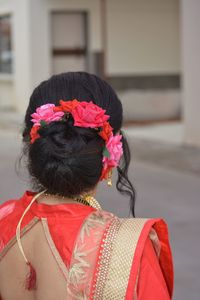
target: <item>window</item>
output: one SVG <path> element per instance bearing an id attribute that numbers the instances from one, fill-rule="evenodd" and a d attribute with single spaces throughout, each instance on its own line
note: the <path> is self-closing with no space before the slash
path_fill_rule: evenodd
<path id="1" fill-rule="evenodd" d="M 5 15 L 7 16 L 0 16 L 0 73 L 12 73 L 12 54 L 11 35 L 11 16 L 9 15 Z"/>

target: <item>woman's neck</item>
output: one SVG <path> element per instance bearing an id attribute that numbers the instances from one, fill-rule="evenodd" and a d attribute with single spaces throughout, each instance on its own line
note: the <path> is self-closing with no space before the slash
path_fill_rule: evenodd
<path id="1" fill-rule="evenodd" d="M 46 192 L 47 193 L 44 193 L 40 196 L 38 197 L 37 202 L 40 203 L 51 205 L 58 204 L 75 203 L 77 203 L 77 199 L 79 198 L 79 199 L 83 197 L 85 194 L 84 194 L 81 196 L 73 198 L 71 198 L 54 194 L 50 194 Z M 87 195 L 93 196 L 94 197 L 96 193 L 95 194 L 95 190 L 93 190 L 89 192 L 88 191 Z"/>

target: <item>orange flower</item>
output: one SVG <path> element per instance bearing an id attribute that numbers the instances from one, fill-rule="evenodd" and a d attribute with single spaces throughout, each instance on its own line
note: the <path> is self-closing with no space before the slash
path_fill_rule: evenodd
<path id="1" fill-rule="evenodd" d="M 113 129 L 109 123 L 110 122 L 104 122 L 102 131 L 99 132 L 99 135 L 106 141 L 108 141 L 109 137 L 111 136 L 112 132 Z"/>
<path id="2" fill-rule="evenodd" d="M 71 113 L 74 108 L 81 103 L 75 99 L 74 100 L 68 101 L 61 100 L 59 101 L 60 105 L 61 106 L 57 106 L 54 108 L 54 112 L 62 111 L 65 112 L 69 112 Z"/>
<path id="3" fill-rule="evenodd" d="M 103 167 L 100 179 L 99 178 L 100 181 L 105 179 L 106 181 L 108 179 L 109 173 L 112 169 L 112 167 L 108 167 L 107 165 L 107 167 L 103 166 Z"/>
<path id="4" fill-rule="evenodd" d="M 33 126 L 30 132 L 31 142 L 32 145 L 35 141 L 35 140 L 39 138 L 40 136 L 38 133 L 39 128 L 40 130 L 40 125 L 35 125 L 37 126 Z"/>

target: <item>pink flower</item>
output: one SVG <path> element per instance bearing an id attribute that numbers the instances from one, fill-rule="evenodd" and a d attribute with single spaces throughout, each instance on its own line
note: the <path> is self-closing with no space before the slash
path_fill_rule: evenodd
<path id="1" fill-rule="evenodd" d="M 55 105 L 53 104 L 48 104 L 50 103 L 43 105 L 37 108 L 35 113 L 34 113 L 30 116 L 32 117 L 31 121 L 35 124 L 33 126 L 39 126 L 41 121 L 46 121 L 44 122 L 49 123 L 51 122 L 60 120 L 63 116 L 64 114 L 65 113 L 61 111 L 57 112 L 54 112 L 54 109 Z"/>
<path id="2" fill-rule="evenodd" d="M 109 153 L 109 157 L 103 157 L 103 163 L 105 168 L 110 167 L 114 167 L 118 166 L 120 159 L 123 153 L 121 138 L 123 136 L 118 134 L 114 136 L 113 135 L 111 136 L 106 144 L 106 149 L 107 149 Z"/>
<path id="3" fill-rule="evenodd" d="M 103 166 L 102 173 L 100 179 L 100 180 L 107 179 L 110 171 L 113 169 L 111 168 L 118 166 L 119 164 L 120 159 L 123 153 L 122 143 L 121 141 L 122 135 L 116 134 L 118 135 L 113 136 L 113 135 L 110 137 L 106 143 L 106 149 L 104 153 L 106 153 L 103 158 Z"/>
<path id="4" fill-rule="evenodd" d="M 109 116 L 105 114 L 105 110 L 104 110 L 98 106 L 91 102 L 80 102 L 80 104 L 73 109 L 71 113 L 74 119 L 74 124 L 75 126 L 84 127 L 96 128 L 97 127 L 102 127 L 105 121 L 106 122 L 109 118 Z"/>

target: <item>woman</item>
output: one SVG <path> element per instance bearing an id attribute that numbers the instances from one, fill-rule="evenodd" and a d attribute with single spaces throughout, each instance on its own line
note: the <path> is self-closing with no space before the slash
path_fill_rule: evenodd
<path id="1" fill-rule="evenodd" d="M 166 224 L 160 219 L 119 218 L 112 213 L 104 210 L 94 198 L 99 182 L 106 179 L 111 186 L 112 169 L 117 167 L 118 177 L 116 185 L 118 191 L 130 197 L 133 217 L 135 195 L 133 187 L 128 178 L 127 172 L 130 160 L 130 155 L 127 142 L 121 131 L 122 121 L 122 105 L 112 88 L 96 76 L 80 72 L 59 74 L 42 83 L 33 91 L 26 113 L 23 135 L 24 152 L 35 192 L 26 191 L 21 198 L 7 201 L 0 208 L 0 295 L 2 300 L 35 299 L 49 300 L 66 299 L 138 299 L 167 300 L 172 298 L 173 282 L 173 268 Z"/>

